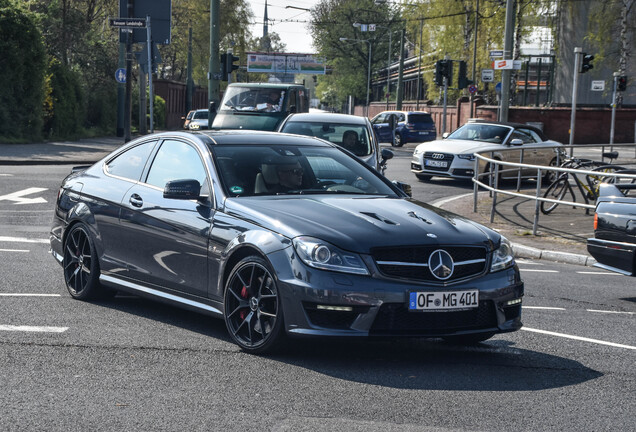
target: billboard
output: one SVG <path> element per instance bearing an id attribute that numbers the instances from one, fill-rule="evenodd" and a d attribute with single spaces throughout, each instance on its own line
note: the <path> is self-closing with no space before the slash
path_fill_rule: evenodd
<path id="1" fill-rule="evenodd" d="M 322 60 L 315 58 L 313 54 L 278 53 L 267 53 L 247 52 L 247 72 L 273 73 L 296 74 L 325 74 L 325 66 Z"/>

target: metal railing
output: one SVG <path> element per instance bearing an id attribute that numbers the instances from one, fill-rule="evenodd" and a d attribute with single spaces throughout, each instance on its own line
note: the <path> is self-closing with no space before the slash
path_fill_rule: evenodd
<path id="1" fill-rule="evenodd" d="M 552 148 L 564 150 L 570 147 L 570 157 L 575 149 L 580 150 L 601 148 L 601 156 L 605 152 L 605 148 L 636 148 L 636 144 L 615 144 L 611 145 L 569 145 L 546 147 L 534 147 L 528 146 L 523 148 L 515 147 L 500 150 L 475 153 L 475 164 L 473 182 L 473 212 L 477 212 L 479 187 L 489 191 L 492 198 L 490 217 L 490 223 L 494 221 L 495 212 L 498 194 L 502 194 L 531 200 L 535 201 L 533 228 L 533 235 L 537 236 L 537 231 L 541 202 L 557 203 L 586 209 L 586 211 L 595 210 L 595 204 L 582 203 L 573 201 L 557 200 L 543 197 L 542 184 L 544 175 L 548 172 L 556 173 L 555 179 L 565 172 L 575 175 L 598 176 L 600 172 L 581 169 L 564 168 L 560 167 L 562 160 L 567 159 L 565 151 L 555 150 L 556 166 L 535 165 L 523 163 L 526 150 L 548 149 Z M 517 171 L 517 185 L 515 191 L 499 189 L 500 173 L 511 173 Z M 536 187 L 534 195 L 521 192 L 521 184 L 522 178 L 536 178 Z M 495 158 L 494 153 L 512 152 L 520 152 L 519 162 L 505 162 Z M 602 177 L 617 179 L 626 179 L 636 183 L 636 174 L 622 174 L 618 172 L 604 172 Z M 490 168 L 484 172 L 480 173 L 480 161 Z M 632 165 L 636 163 L 636 158 L 622 165 Z M 526 175 L 529 170 L 536 171 L 536 176 Z M 483 178 L 488 178 L 488 183 L 481 182 Z M 522 170 L 527 172 L 522 176 Z M 601 157 L 601 163 L 605 158 Z M 489 153 L 490 157 L 484 155 Z"/>

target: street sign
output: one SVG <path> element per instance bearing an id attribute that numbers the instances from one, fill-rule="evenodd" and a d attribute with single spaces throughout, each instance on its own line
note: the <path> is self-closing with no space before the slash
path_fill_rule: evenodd
<path id="1" fill-rule="evenodd" d="M 368 30 L 371 31 L 376 31 L 376 24 L 369 24 L 369 26 Z"/>
<path id="2" fill-rule="evenodd" d="M 468 86 L 468 91 L 472 94 L 476 93 L 477 91 L 477 87 L 473 84 L 472 84 Z"/>
<path id="3" fill-rule="evenodd" d="M 126 69 L 124 68 L 120 68 L 116 70 L 115 75 L 116 81 L 119 83 L 125 83 L 126 81 Z"/>
<path id="4" fill-rule="evenodd" d="M 494 82 L 494 70 L 492 69 L 485 69 L 481 71 L 481 81 L 484 82 Z"/>
<path id="5" fill-rule="evenodd" d="M 139 18 L 109 18 L 109 24 L 111 27 L 124 28 L 146 28 L 146 20 Z"/>
<path id="6" fill-rule="evenodd" d="M 605 81 L 603 80 L 593 80 L 591 83 L 591 91 L 604 91 L 605 89 Z"/>
<path id="7" fill-rule="evenodd" d="M 491 50 L 490 53 L 490 57 L 503 57 L 504 53 L 504 51 L 502 50 Z"/>
<path id="8" fill-rule="evenodd" d="M 522 67 L 523 61 L 521 60 L 513 60 L 513 69 L 516 70 L 520 70 Z"/>
<path id="9" fill-rule="evenodd" d="M 498 82 L 495 87 L 495 92 L 497 93 L 501 93 L 501 90 L 502 86 L 501 82 Z"/>
<path id="10" fill-rule="evenodd" d="M 493 61 L 493 68 L 496 70 L 504 70 L 513 69 L 513 60 L 495 60 L 497 61 Z"/>

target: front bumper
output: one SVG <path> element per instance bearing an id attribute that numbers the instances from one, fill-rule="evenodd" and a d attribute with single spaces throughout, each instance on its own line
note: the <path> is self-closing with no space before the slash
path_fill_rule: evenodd
<path id="1" fill-rule="evenodd" d="M 472 279 L 447 285 L 425 283 L 386 278 L 365 259 L 372 272 L 371 277 L 328 272 L 307 267 L 289 254 L 294 252 L 287 249 L 269 257 L 278 272 L 286 330 L 290 335 L 303 336 L 320 336 L 437 337 L 490 332 L 500 333 L 515 331 L 521 328 L 521 299 L 524 293 L 524 286 L 516 266 L 496 273 L 488 273 Z M 479 307 L 470 309 L 420 312 L 408 311 L 409 294 L 414 291 L 460 291 L 475 288 L 479 291 Z M 290 260 L 292 265 L 288 272 L 281 272 L 283 260 Z"/>
<path id="2" fill-rule="evenodd" d="M 425 175 L 446 177 L 462 179 L 469 179 L 474 177 L 474 161 L 463 160 L 456 157 L 451 161 L 449 161 L 447 167 L 430 167 L 426 166 L 425 157 L 413 157 L 411 161 L 411 171 L 415 174 L 421 174 Z"/>

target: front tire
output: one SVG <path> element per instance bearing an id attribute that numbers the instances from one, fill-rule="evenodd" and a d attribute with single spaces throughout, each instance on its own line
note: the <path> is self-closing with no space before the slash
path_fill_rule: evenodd
<path id="1" fill-rule="evenodd" d="M 402 147 L 404 143 L 401 134 L 397 133 L 396 133 L 394 138 L 394 142 L 393 145 L 397 147 Z"/>
<path id="2" fill-rule="evenodd" d="M 105 292 L 102 288 L 99 282 L 100 269 L 95 249 L 94 243 L 86 226 L 80 223 L 71 228 L 70 232 L 67 235 L 64 243 L 63 266 L 64 278 L 67 289 L 69 293 L 73 298 L 81 300 L 90 300 L 99 297 L 100 293 Z"/>
<path id="3" fill-rule="evenodd" d="M 231 338 L 241 349 L 249 353 L 256 354 L 271 352 L 279 347 L 284 336 L 284 330 L 282 304 L 279 289 L 268 263 L 262 258 L 258 256 L 248 256 L 240 261 L 232 270 L 226 284 L 224 299 L 224 313 L 226 325 Z"/>

